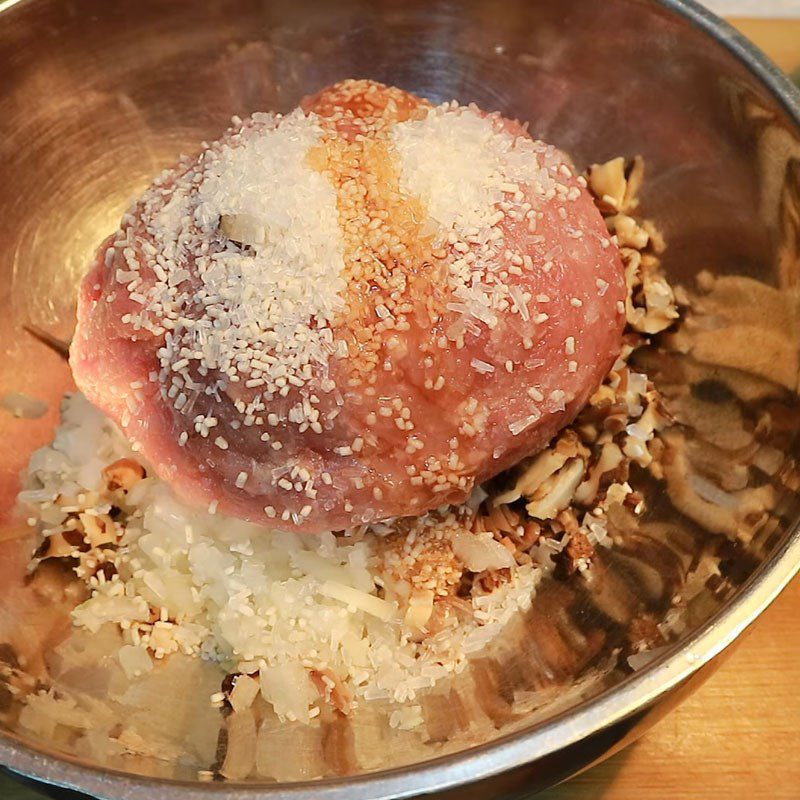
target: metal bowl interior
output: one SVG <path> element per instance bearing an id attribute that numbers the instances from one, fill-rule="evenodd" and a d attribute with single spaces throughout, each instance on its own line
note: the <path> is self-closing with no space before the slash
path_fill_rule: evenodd
<path id="1" fill-rule="evenodd" d="M 654 375 L 703 406 L 717 433 L 716 440 L 691 413 L 682 425 L 714 457 L 735 459 L 724 435 L 770 423 L 781 466 L 771 474 L 751 465 L 731 494 L 771 489 L 774 502 L 762 513 L 742 511 L 735 530 L 721 531 L 675 497 L 674 486 L 655 484 L 647 513 L 602 560 L 600 581 L 589 589 L 578 580 L 547 582 L 528 613 L 463 675 L 427 700 L 424 732 L 389 730 L 385 708 L 324 719 L 311 737 L 288 728 L 266 729 L 255 771 L 244 785 L 200 785 L 196 774 L 218 762 L 218 733 L 227 723 L 206 701 L 221 677 L 212 666 L 175 661 L 146 712 L 107 698 L 107 687 L 95 690 L 94 699 L 144 740 L 139 753 L 100 752 L 86 730 L 31 731 L 21 724 L 19 699 L 0 681 L 0 757 L 13 767 L 112 797 L 187 796 L 198 794 L 318 797 L 384 797 L 442 789 L 540 758 L 539 784 L 565 776 L 544 758 L 652 705 L 727 645 L 793 574 L 800 547 L 794 461 L 800 421 L 793 400 L 798 371 L 796 287 L 800 278 L 800 104 L 796 93 L 719 21 L 682 3 L 641 0 L 511 0 L 425 1 L 221 0 L 215 4 L 26 1 L 0 4 L 0 125 L 5 179 L 0 186 L 0 241 L 3 247 L 0 388 L 45 399 L 50 411 L 37 421 L 0 416 L 0 661 L 17 659 L 44 683 L 87 679 L 64 670 L 53 650 L 69 636 L 69 586 L 23 578 L 32 545 L 13 509 L 18 477 L 32 451 L 52 438 L 60 398 L 71 385 L 67 364 L 21 331 L 29 323 L 67 338 L 73 326 L 75 287 L 97 244 L 115 227 L 128 202 L 163 168 L 223 131 L 232 115 L 292 108 L 301 96 L 344 77 L 368 77 L 403 87 L 436 101 L 456 98 L 530 122 L 532 131 L 567 150 L 581 167 L 619 155 L 643 154 L 647 167 L 641 207 L 663 230 L 668 246 L 663 260 L 670 279 L 691 288 L 700 272 L 753 279 L 769 293 L 733 292 L 728 299 L 753 324 L 739 354 L 662 353 L 647 365 Z M 643 621 L 660 627 L 662 650 L 635 675 L 626 657 Z M 300 746 L 313 750 L 321 781 L 302 783 L 314 775 L 286 755 Z M 768 364 L 777 353 L 790 359 L 778 380 Z M 794 342 L 793 348 L 772 350 L 766 331 Z M 87 644 L 105 658 L 99 641 Z"/>

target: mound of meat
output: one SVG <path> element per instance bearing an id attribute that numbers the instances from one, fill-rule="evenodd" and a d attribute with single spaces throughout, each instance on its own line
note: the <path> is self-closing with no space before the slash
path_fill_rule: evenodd
<path id="1" fill-rule="evenodd" d="M 77 384 L 90 400 L 115 419 L 153 468 L 183 497 L 271 527 L 310 532 L 344 528 L 463 501 L 475 486 L 540 448 L 574 417 L 607 373 L 620 348 L 625 290 L 621 260 L 584 185 L 561 152 L 531 138 L 519 123 L 453 103 L 437 107 L 403 91 L 366 81 L 347 81 L 322 92 L 285 117 L 261 114 L 235 124 L 220 141 L 163 174 L 124 217 L 120 229 L 103 244 L 81 290 L 71 362 Z"/>

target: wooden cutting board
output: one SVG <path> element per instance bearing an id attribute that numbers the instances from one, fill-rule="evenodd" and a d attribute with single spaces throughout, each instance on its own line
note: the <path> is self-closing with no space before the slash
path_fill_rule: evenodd
<path id="1" fill-rule="evenodd" d="M 796 579 L 758 620 L 728 660 L 709 681 L 640 740 L 617 755 L 559 787 L 536 796 L 537 800 L 700 800 L 708 797 L 723 800 L 799 800 L 800 788 L 800 579 Z"/>

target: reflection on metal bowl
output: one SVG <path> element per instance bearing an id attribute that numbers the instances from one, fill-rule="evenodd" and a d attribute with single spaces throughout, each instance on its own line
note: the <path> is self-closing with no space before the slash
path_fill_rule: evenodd
<path id="1" fill-rule="evenodd" d="M 800 313 L 795 294 L 800 277 L 800 98 L 789 82 L 726 26 L 689 3 L 618 0 L 404 2 L 223 0 L 209 7 L 144 0 L 136 4 L 26 0 L 0 6 L 0 124 L 5 173 L 0 198 L 4 274 L 0 387 L 48 401 L 48 412 L 36 420 L 0 416 L 0 761 L 18 771 L 104 797 L 212 797 L 383 798 L 431 793 L 463 798 L 530 790 L 562 780 L 634 739 L 705 678 L 721 653 L 779 592 L 800 564 L 796 467 Z M 20 697 L 40 681 L 92 682 L 91 666 L 65 668 L 63 647 L 76 588 L 54 571 L 24 580 L 32 543 L 13 516 L 19 474 L 32 451 L 50 439 L 70 376 L 64 360 L 21 332 L 27 324 L 67 337 L 73 325 L 75 286 L 97 243 L 114 227 L 126 204 L 160 169 L 224 129 L 231 115 L 262 109 L 288 110 L 306 93 L 350 76 L 375 78 L 441 101 L 454 97 L 531 122 L 532 130 L 570 152 L 580 166 L 640 152 L 648 165 L 641 204 L 670 244 L 663 258 L 667 275 L 695 298 L 688 321 L 643 357 L 679 423 L 668 443 L 672 459 L 643 518 L 634 523 L 623 515 L 614 522 L 618 546 L 604 552 L 590 586 L 578 576 L 543 584 L 532 609 L 448 686 L 426 700 L 424 732 L 390 730 L 381 708 L 323 719 L 312 744 L 285 726 L 261 731 L 262 756 L 247 780 L 200 785 L 197 775 L 224 757 L 226 720 L 206 703 L 220 677 L 210 665 L 176 660 L 144 707 L 108 701 L 102 688 L 93 687 L 98 708 L 124 718 L 140 714 L 138 753 L 102 752 L 91 744 L 91 728 L 32 732 L 19 724 Z M 304 742 L 318 753 L 319 777 L 280 764 Z M 649 632 L 656 649 L 630 657 Z M 87 664 L 101 639 L 80 643 Z"/>

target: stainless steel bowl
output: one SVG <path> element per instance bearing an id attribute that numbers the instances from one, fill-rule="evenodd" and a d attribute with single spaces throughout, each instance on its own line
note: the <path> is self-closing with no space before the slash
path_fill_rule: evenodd
<path id="1" fill-rule="evenodd" d="M 179 154 L 220 133 L 232 114 L 293 107 L 302 95 L 344 77 L 371 77 L 441 100 L 454 97 L 530 121 L 533 131 L 569 150 L 580 165 L 641 152 L 648 166 L 642 207 L 663 229 L 669 245 L 664 263 L 672 280 L 690 285 L 701 270 L 752 277 L 779 290 L 791 327 L 799 320 L 794 295 L 800 277 L 800 101 L 797 91 L 757 50 L 714 16 L 682 0 L 464 0 L 339 0 L 221 0 L 211 3 L 8 0 L 0 5 L 0 106 L 2 289 L 0 387 L 49 400 L 50 411 L 38 421 L 0 416 L 0 663 L 20 655 L 45 685 L 54 668 L 53 649 L 69 632 L 70 587 L 51 574 L 48 581 L 22 579 L 32 540 L 21 535 L 12 506 L 20 472 L 32 450 L 53 436 L 59 397 L 71 385 L 64 362 L 21 331 L 29 323 L 67 337 L 73 324 L 75 285 L 97 243 L 114 227 L 129 199 Z M 91 757 L 78 736 L 36 736 L 18 723 L 18 701 L 0 682 L 0 761 L 16 771 L 107 798 L 387 798 L 432 793 L 461 798 L 518 794 L 558 782 L 613 752 L 638 736 L 705 679 L 726 649 L 790 580 L 800 564 L 800 538 L 793 469 L 800 419 L 785 388 L 781 408 L 783 473 L 775 483 L 776 508 L 732 540 L 709 531 L 675 509 L 668 489 L 658 485 L 646 517 L 602 561 L 600 587 L 590 592 L 577 581 L 550 581 L 529 614 L 429 711 L 428 738 L 393 732 L 374 717 L 368 727 L 334 717 L 324 722 L 321 745 L 329 776 L 313 782 L 276 782 L 263 777 L 236 784 L 197 781 L 198 754 Z M 752 354 L 721 369 L 713 355 L 685 380 L 702 402 L 723 404 L 740 390 L 744 412 L 766 401 L 753 395 Z M 635 672 L 625 657 L 643 618 L 670 631 L 653 661 Z M 187 672 L 185 694 L 191 697 L 200 678 Z M 374 742 L 368 759 L 362 746 L 365 729 Z M 666 356 L 650 364 L 655 371 L 668 368 Z M 208 701 L 198 690 L 197 707 Z"/>

